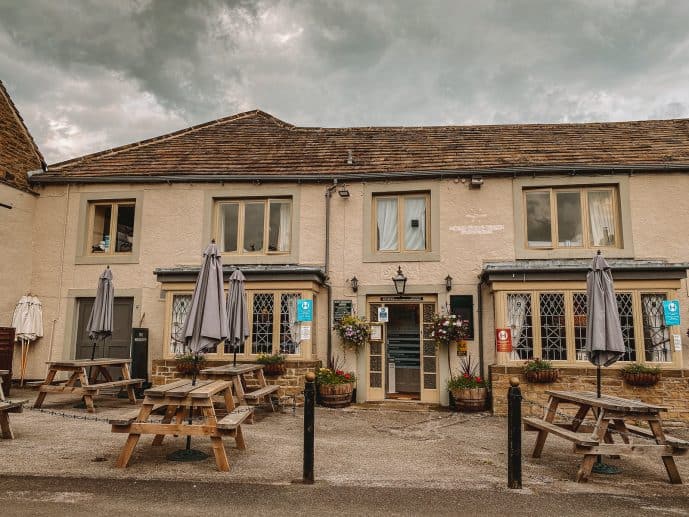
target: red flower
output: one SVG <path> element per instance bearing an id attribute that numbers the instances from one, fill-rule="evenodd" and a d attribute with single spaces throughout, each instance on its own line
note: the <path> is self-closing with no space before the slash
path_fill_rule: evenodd
<path id="1" fill-rule="evenodd" d="M 343 371 L 341 370 L 336 370 L 336 375 L 343 375 Z"/>
<path id="2" fill-rule="evenodd" d="M 468 379 L 469 378 L 470 378 L 469 374 L 465 373 L 463 376 L 463 377 Z"/>
<path id="3" fill-rule="evenodd" d="M 476 382 L 480 382 L 478 383 L 482 382 L 482 381 L 481 377 L 476 377 Z"/>
<path id="4" fill-rule="evenodd" d="M 345 380 L 346 379 L 350 379 L 351 377 L 352 376 L 348 373 L 344 375 Z"/>

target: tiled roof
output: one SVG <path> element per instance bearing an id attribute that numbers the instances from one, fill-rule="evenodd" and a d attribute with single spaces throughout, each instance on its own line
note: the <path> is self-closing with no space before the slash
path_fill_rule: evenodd
<path id="1" fill-rule="evenodd" d="M 117 177 L 202 176 L 300 176 L 305 178 L 318 175 L 428 173 L 443 171 L 489 172 L 545 168 L 643 167 L 656 168 L 689 166 L 689 119 L 604 123 L 409 127 L 318 128 L 296 127 L 256 110 L 185 129 L 174 133 L 52 165 L 47 173 L 35 176 L 36 181 Z"/>
<path id="2" fill-rule="evenodd" d="M 0 82 L 0 182 L 4 183 L 22 190 L 30 190 L 27 174 L 28 171 L 40 169 L 45 165 L 44 159 L 24 123 L 16 107 L 12 101 L 1 80 Z"/>

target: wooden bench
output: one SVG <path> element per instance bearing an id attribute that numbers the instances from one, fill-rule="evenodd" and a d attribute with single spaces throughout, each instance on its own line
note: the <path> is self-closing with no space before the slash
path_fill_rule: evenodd
<path id="1" fill-rule="evenodd" d="M 637 435 L 642 437 L 651 439 L 655 439 L 652 430 L 641 427 L 628 424 L 625 424 L 626 429 L 629 433 Z M 669 436 L 665 434 L 664 436 L 666 443 L 674 448 L 679 449 L 689 449 L 689 442 L 675 437 Z"/>
<path id="2" fill-rule="evenodd" d="M 270 404 L 273 412 L 275 411 L 275 405 L 271 395 L 278 391 L 281 387 L 277 385 L 267 385 L 265 386 L 253 391 L 244 393 L 244 398 L 248 400 L 254 400 L 258 403 L 260 403 L 261 399 L 265 398 Z"/>
<path id="3" fill-rule="evenodd" d="M 8 401 L 0 401 L 0 434 L 2 439 L 13 439 L 14 437 L 10 424 L 9 417 L 9 413 L 23 413 L 23 405 L 28 401 L 24 400 L 22 401 L 16 401 L 12 402 Z"/>
<path id="4" fill-rule="evenodd" d="M 552 434 L 566 439 L 573 442 L 577 445 L 587 447 L 599 445 L 599 442 L 593 438 L 584 434 L 575 432 L 553 423 L 548 423 L 541 419 L 533 417 L 524 417 L 522 419 L 526 431 L 547 431 Z M 539 457 L 540 455 L 533 457 Z"/>
<path id="5" fill-rule="evenodd" d="M 217 422 L 217 429 L 225 431 L 234 430 L 247 419 L 253 419 L 253 412 L 254 408 L 250 406 L 237 406 L 237 407 Z"/>
<path id="6" fill-rule="evenodd" d="M 112 418 L 108 422 L 112 425 L 118 427 L 127 426 L 134 422 L 138 417 L 140 413 L 140 409 L 138 408 Z M 165 406 L 159 405 L 155 405 L 150 413 L 154 413 Z"/>
<path id="7" fill-rule="evenodd" d="M 140 387 L 146 381 L 143 379 L 123 379 L 121 380 L 113 381 L 101 383 L 94 384 L 90 384 L 81 388 L 86 392 L 95 392 L 97 395 L 102 389 L 106 389 L 116 387 L 136 386 Z"/>

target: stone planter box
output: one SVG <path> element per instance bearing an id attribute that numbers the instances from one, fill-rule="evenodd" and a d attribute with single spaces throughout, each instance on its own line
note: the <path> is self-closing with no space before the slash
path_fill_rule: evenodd
<path id="1" fill-rule="evenodd" d="M 528 382 L 535 383 L 550 383 L 554 382 L 558 379 L 559 375 L 559 369 L 548 369 L 546 370 L 540 370 L 526 371 L 525 376 Z"/>
<path id="2" fill-rule="evenodd" d="M 660 373 L 634 373 L 626 372 L 622 371 L 622 376 L 625 381 L 630 385 L 643 387 L 653 386 L 658 383 L 660 377 Z"/>

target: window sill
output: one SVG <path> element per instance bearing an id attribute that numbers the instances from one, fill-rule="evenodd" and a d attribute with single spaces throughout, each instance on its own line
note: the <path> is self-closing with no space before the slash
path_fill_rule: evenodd
<path id="1" fill-rule="evenodd" d="M 361 261 L 365 262 L 389 262 L 393 263 L 398 262 L 436 262 L 440 261 L 440 255 L 438 251 L 412 252 L 376 252 L 367 252 Z"/>
<path id="2" fill-rule="evenodd" d="M 75 264 L 79 265 L 84 264 L 135 264 L 139 263 L 139 258 L 138 253 L 129 253 L 127 254 L 121 254 L 113 255 L 101 254 L 83 255 L 75 257 Z"/>
<path id="3" fill-rule="evenodd" d="M 562 259 L 585 258 L 592 258 L 599 248 L 557 249 L 534 249 L 516 248 L 515 253 L 516 259 Z M 632 248 L 600 248 L 606 258 L 633 258 L 634 256 Z"/>
<path id="4" fill-rule="evenodd" d="M 221 254 L 223 263 L 224 264 L 296 264 L 298 261 L 296 253 L 292 253 L 288 254 L 268 254 L 264 255 L 254 254 Z"/>

